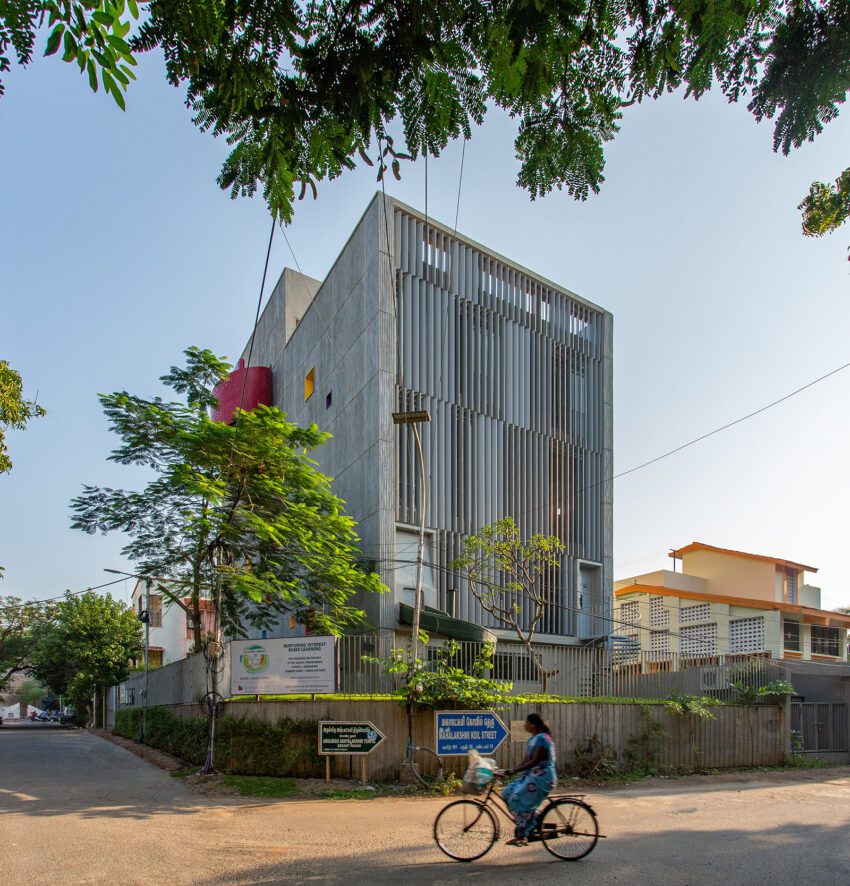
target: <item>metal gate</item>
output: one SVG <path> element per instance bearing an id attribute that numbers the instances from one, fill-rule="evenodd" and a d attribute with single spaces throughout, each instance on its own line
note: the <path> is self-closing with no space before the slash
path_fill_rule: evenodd
<path id="1" fill-rule="evenodd" d="M 846 703 L 791 702 L 791 730 L 797 734 L 802 745 L 796 749 L 802 753 L 831 752 L 848 752 L 848 707 Z"/>

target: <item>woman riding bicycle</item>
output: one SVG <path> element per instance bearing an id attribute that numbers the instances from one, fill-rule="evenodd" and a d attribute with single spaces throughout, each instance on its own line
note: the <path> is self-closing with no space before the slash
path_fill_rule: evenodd
<path id="1" fill-rule="evenodd" d="M 516 828 L 514 839 L 508 841 L 508 845 L 521 846 L 528 844 L 528 836 L 535 824 L 535 811 L 556 786 L 555 747 L 549 728 L 538 713 L 530 713 L 526 719 L 525 730 L 531 734 L 523 762 L 512 770 L 506 770 L 499 774 L 512 775 L 518 773 L 523 775 L 503 788 L 502 795 L 515 819 Z"/>

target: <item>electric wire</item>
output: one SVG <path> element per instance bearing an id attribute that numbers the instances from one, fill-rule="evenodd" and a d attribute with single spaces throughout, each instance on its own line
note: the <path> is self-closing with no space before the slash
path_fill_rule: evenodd
<path id="1" fill-rule="evenodd" d="M 63 594 L 58 596 L 39 600 L 26 601 L 22 603 L 22 607 L 33 606 L 38 606 L 64 599 L 68 596 L 79 596 L 92 591 L 112 586 L 119 583 L 127 581 L 125 576 L 102 584 L 87 587 L 77 591 L 67 591 Z"/>
<path id="2" fill-rule="evenodd" d="M 603 485 L 607 484 L 644 469 L 706 439 L 747 421 L 824 381 L 850 367 L 849 361 L 812 380 L 777 399 L 732 421 L 728 422 L 689 441 L 624 471 L 614 474 L 595 483 L 580 487 L 577 491 L 577 496 Z M 509 515 L 516 521 L 521 517 L 547 510 L 558 505 L 556 501 L 541 506 L 529 508 L 515 514 Z"/>
<path id="3" fill-rule="evenodd" d="M 710 437 L 744 422 L 780 404 L 838 373 L 850 367 L 849 361 L 781 397 L 747 414 L 725 424 L 632 468 L 614 475 L 608 480 L 604 480 L 582 489 L 582 492 L 603 484 L 623 477 L 643 469 Z"/>

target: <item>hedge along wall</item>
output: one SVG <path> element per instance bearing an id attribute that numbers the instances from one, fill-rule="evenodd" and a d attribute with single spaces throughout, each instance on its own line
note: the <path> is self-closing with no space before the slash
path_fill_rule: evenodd
<path id="1" fill-rule="evenodd" d="M 628 703 L 544 703 L 512 704 L 499 713 L 506 726 L 536 710 L 550 724 L 558 751 L 559 767 L 568 766 L 575 758 L 574 746 L 594 737 L 612 748 L 622 766 L 628 753 L 641 753 L 640 738 L 650 725 L 662 735 L 652 743 L 653 764 L 660 768 L 691 769 L 780 765 L 791 750 L 785 709 L 774 705 L 743 706 L 729 705 L 714 709 L 715 720 L 671 714 L 663 706 Z M 324 774 L 324 760 L 317 755 L 317 722 L 321 720 L 372 721 L 388 738 L 367 759 L 367 777 L 382 780 L 397 779 L 407 744 L 407 716 L 403 707 L 392 700 L 319 700 L 313 701 L 227 703 L 217 726 L 216 767 L 234 773 L 310 777 Z M 203 763 L 206 751 L 206 721 L 199 705 L 148 709 L 146 742 L 192 763 Z M 418 711 L 414 725 L 414 744 L 433 748 L 435 744 L 433 711 Z M 138 736 L 141 709 L 131 708 L 116 711 L 116 732 L 132 739 Z M 514 767 L 524 757 L 525 743 L 507 739 L 495 754 L 500 766 Z M 352 771 L 350 757 L 333 757 L 333 774 L 347 778 Z M 464 769 L 465 758 L 445 758 L 446 766 L 459 773 Z M 419 755 L 424 772 L 435 772 L 437 767 L 423 755 Z"/>
<path id="2" fill-rule="evenodd" d="M 316 752 L 316 723 L 283 717 L 273 724 L 254 718 L 234 718 L 223 716 L 216 725 L 215 763 L 217 769 L 236 774 L 308 777 L 323 775 L 324 767 Z M 207 749 L 207 720 L 194 711 L 188 716 L 174 708 L 153 707 L 146 710 L 145 743 L 198 766 L 205 761 Z M 116 712 L 114 733 L 137 741 L 143 712 L 138 708 L 126 708 Z"/>

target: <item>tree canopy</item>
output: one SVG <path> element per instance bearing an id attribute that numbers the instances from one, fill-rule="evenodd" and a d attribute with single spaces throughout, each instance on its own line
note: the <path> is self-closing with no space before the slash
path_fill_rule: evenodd
<path id="1" fill-rule="evenodd" d="M 9 472 L 12 466 L 5 440 L 6 432 L 10 429 L 23 430 L 30 419 L 44 415 L 44 409 L 33 402 L 25 400 L 23 396 L 23 384 L 20 374 L 9 366 L 8 361 L 0 360 L 0 474 Z"/>
<path id="2" fill-rule="evenodd" d="M 0 691 L 4 688 L 10 677 L 16 674 L 27 670 L 30 655 L 33 648 L 35 631 L 49 616 L 50 610 L 42 604 L 26 603 L 15 597 L 0 597 Z"/>
<path id="3" fill-rule="evenodd" d="M 174 367 L 160 380 L 185 398 L 184 402 L 142 398 L 123 391 L 100 397 L 111 427 L 122 443 L 109 457 L 114 462 L 148 467 L 156 475 L 140 492 L 89 486 L 72 503 L 72 526 L 90 533 L 122 531 L 130 537 L 122 552 L 134 562 L 140 574 L 157 578 L 156 589 L 187 612 L 195 626 L 195 651 L 200 651 L 200 600 L 221 594 L 222 626 L 237 635 L 248 624 L 266 628 L 286 612 L 320 632 L 333 633 L 362 620 L 362 611 L 350 603 L 354 594 L 382 591 L 379 578 L 359 565 L 354 521 L 344 513 L 344 502 L 332 493 L 329 478 L 317 470 L 308 453 L 325 443 L 329 436 L 314 425 L 304 429 L 288 421 L 282 411 L 264 406 L 238 415 L 238 423 L 213 422 L 207 411 L 216 402 L 211 392 L 215 383 L 228 375 L 229 365 L 208 350 L 187 348 L 185 367 Z"/>
<path id="4" fill-rule="evenodd" d="M 449 565 L 460 572 L 483 610 L 491 616 L 499 626 L 512 630 L 525 648 L 530 662 L 541 678 L 543 693 L 547 691 L 549 678 L 558 673 L 546 669 L 532 647 L 534 636 L 552 602 L 551 597 L 544 583 L 545 578 L 560 567 L 565 547 L 558 537 L 535 534 L 526 539 L 522 538 L 518 527 L 512 518 L 506 517 L 484 527 L 476 534 L 464 539 L 462 554 Z"/>
<path id="5" fill-rule="evenodd" d="M 140 654 L 142 647 L 142 626 L 136 614 L 123 603 L 112 598 L 108 593 L 104 596 L 89 591 L 77 597 L 69 593 L 53 609 L 50 618 L 42 621 L 35 631 L 35 643 L 28 662 L 28 670 L 55 693 L 71 701 L 79 715 L 88 709 L 96 692 L 121 681 L 128 676 L 130 660 Z"/>
<path id="6" fill-rule="evenodd" d="M 294 199 L 363 160 L 400 176 L 400 160 L 441 153 L 451 139 L 468 138 L 489 107 L 498 106 L 519 121 L 515 147 L 520 166 L 517 182 L 534 198 L 561 187 L 578 200 L 598 191 L 604 180 L 604 145 L 616 135 L 624 106 L 681 88 L 696 99 L 716 85 L 730 101 L 746 100 L 756 120 L 774 119 L 774 149 L 785 153 L 818 135 L 836 115 L 850 88 L 850 4 L 845 0 L 445 0 L 431 4 L 401 0 L 314 0 L 300 3 L 289 0 L 152 0 L 138 5 L 130 0 L 8 0 L 0 6 L 0 56 L 11 45 L 24 65 L 32 58 L 35 32 L 43 21 L 52 27 L 46 48 L 86 71 L 93 89 L 100 83 L 122 106 L 134 54 L 161 49 L 169 83 L 184 88 L 198 127 L 226 139 L 231 148 L 218 180 L 234 196 L 262 192 L 274 216 L 289 221 Z M 846 177 L 835 186 L 816 183 L 803 204 L 805 234 L 819 234 L 838 226 L 850 212 Z M 141 23 L 131 37 L 130 21 L 138 16 Z M 403 132 L 403 147 L 391 137 Z"/>

